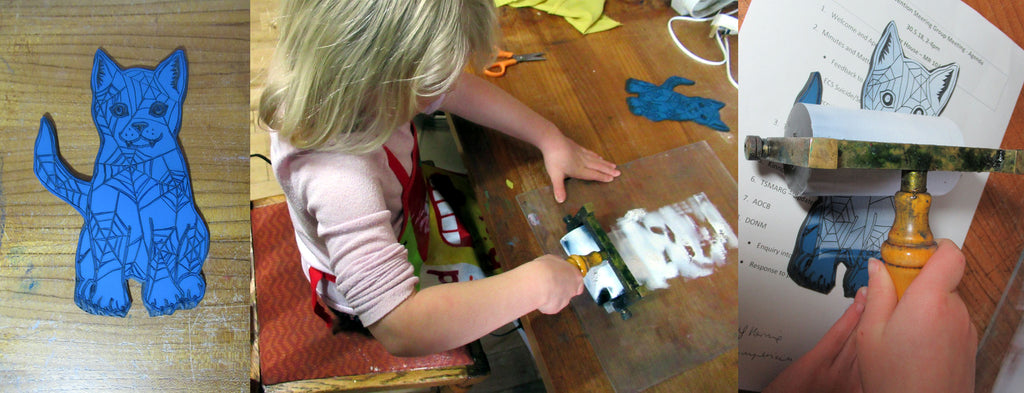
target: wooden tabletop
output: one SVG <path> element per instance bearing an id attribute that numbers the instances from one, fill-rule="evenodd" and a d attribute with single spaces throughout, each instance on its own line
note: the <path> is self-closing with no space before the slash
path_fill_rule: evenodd
<path id="1" fill-rule="evenodd" d="M 967 268 L 959 290 L 968 307 L 971 319 L 981 336 L 991 327 L 990 341 L 981 343 L 977 365 L 977 391 L 984 392 L 990 390 L 1021 318 L 1021 310 L 1005 310 L 1006 314 L 995 318 L 998 305 L 1010 279 L 1024 252 L 1024 176 L 994 173 L 989 177 L 962 248 L 967 260 Z M 1012 0 L 964 0 L 972 7 L 1008 36 L 1019 46 L 1024 47 L 1024 3 Z M 1019 96 L 1002 143 L 1001 148 L 1024 149 L 1024 101 Z"/>
<path id="2" fill-rule="evenodd" d="M 720 132 L 693 122 L 655 121 L 630 113 L 626 104 L 626 79 L 635 78 L 659 85 L 669 77 L 678 76 L 696 81 L 696 85 L 679 87 L 675 91 L 690 96 L 706 97 L 727 103 L 720 116 L 733 131 L 737 126 L 736 89 L 727 82 L 724 66 L 705 66 L 688 59 L 672 42 L 665 24 L 674 13 L 664 1 L 610 1 L 606 2 L 605 14 L 624 24 L 616 29 L 583 36 L 562 19 L 528 8 L 499 7 L 499 16 L 504 36 L 503 49 L 518 53 L 545 52 L 548 60 L 514 65 L 503 77 L 489 79 L 559 126 L 566 135 L 614 162 L 622 164 L 696 142 L 705 140 L 735 182 L 737 151 L 735 132 Z M 539 151 L 526 143 L 459 121 L 455 126 L 472 178 L 503 267 L 513 268 L 543 253 L 516 202 L 516 195 L 550 185 Z M 531 314 L 523 318 L 536 361 L 549 392 L 608 392 L 613 388 L 572 309 L 553 315 Z M 737 352 L 735 346 L 729 351 L 657 385 L 648 391 L 735 391 L 737 383 Z M 722 58 L 716 44 L 708 38 L 709 25 L 702 23 L 675 22 L 675 31 L 688 48 L 708 58 Z M 729 38 L 735 57 L 736 37 Z"/>
<path id="3" fill-rule="evenodd" d="M 249 243 L 247 166 L 248 2 L 243 0 L 196 1 L 112 1 L 100 2 L 65 2 L 60 7 L 33 1 L 4 2 L 0 15 L 0 211 L 0 380 L 7 391 L 77 390 L 88 391 L 243 391 L 249 384 Z M 90 176 L 100 143 L 90 112 L 90 80 L 95 52 L 102 47 L 119 65 L 153 67 L 178 47 L 185 50 L 189 67 L 187 93 L 179 139 L 185 153 L 197 206 L 210 229 L 210 250 L 203 269 L 207 285 L 205 297 L 196 309 L 177 311 L 171 316 L 150 317 L 144 307 L 138 282 L 129 283 L 133 304 L 126 318 L 91 315 L 76 307 L 73 297 L 75 282 L 75 254 L 83 219 L 73 208 L 45 190 L 33 173 L 33 148 L 41 116 L 48 113 L 55 122 L 62 155 L 73 169 Z"/>

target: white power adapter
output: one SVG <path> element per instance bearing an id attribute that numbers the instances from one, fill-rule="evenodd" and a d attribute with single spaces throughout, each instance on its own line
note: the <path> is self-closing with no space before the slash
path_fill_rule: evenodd
<path id="1" fill-rule="evenodd" d="M 712 15 L 731 3 L 737 0 L 671 0 L 670 6 L 681 15 L 702 18 Z"/>
<path id="2" fill-rule="evenodd" d="M 737 18 L 730 15 L 722 14 L 718 14 L 713 17 L 711 24 L 712 28 L 711 33 L 712 37 L 716 33 L 720 32 L 727 35 L 734 35 L 738 34 L 739 26 Z"/>
<path id="3" fill-rule="evenodd" d="M 729 81 L 733 86 L 738 88 L 738 84 L 731 74 L 731 62 L 729 56 L 730 52 L 728 42 L 725 36 L 738 34 L 739 26 L 737 18 L 731 15 L 719 13 L 721 9 L 735 2 L 735 0 L 671 0 L 671 6 L 682 15 L 670 18 L 667 25 L 669 35 L 679 49 L 692 59 L 702 64 L 714 66 L 724 64 Z M 672 22 L 677 20 L 696 22 L 705 22 L 710 21 L 711 27 L 709 36 L 715 40 L 723 56 L 722 60 L 714 61 L 703 58 L 695 54 L 686 48 L 675 34 L 672 28 Z"/>

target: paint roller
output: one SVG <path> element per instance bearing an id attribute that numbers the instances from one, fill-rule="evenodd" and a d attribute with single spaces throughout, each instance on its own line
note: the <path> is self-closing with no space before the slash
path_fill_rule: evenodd
<path id="1" fill-rule="evenodd" d="M 944 118 L 865 110 L 839 108 L 798 103 L 793 108 L 787 121 L 785 137 L 767 138 L 748 136 L 743 144 L 747 160 L 764 160 L 781 163 L 788 187 L 794 195 L 888 195 L 894 193 L 895 217 L 894 224 L 880 250 L 882 259 L 893 280 L 899 298 L 937 248 L 928 221 L 932 192 L 939 196 L 953 189 L 961 172 L 999 172 L 1024 174 L 1024 150 L 1010 150 L 963 147 L 963 137 L 954 122 Z"/>

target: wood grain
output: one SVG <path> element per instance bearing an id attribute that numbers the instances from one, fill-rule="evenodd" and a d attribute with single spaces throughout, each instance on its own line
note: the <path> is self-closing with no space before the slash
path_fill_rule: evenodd
<path id="1" fill-rule="evenodd" d="M 278 35 L 276 19 L 278 15 L 279 0 L 252 0 L 250 4 L 250 81 L 249 85 L 250 153 L 270 157 L 270 142 L 269 133 L 260 127 L 257 121 L 257 113 L 260 96 L 266 81 L 266 73 L 277 42 Z M 255 200 L 276 195 L 283 195 L 283 191 L 277 181 L 270 164 L 254 156 L 250 161 L 250 199 Z"/>
<path id="2" fill-rule="evenodd" d="M 445 385 L 451 389 L 463 389 L 459 386 L 468 387 L 484 378 L 478 375 L 471 375 L 466 367 L 452 367 L 421 370 L 415 370 L 399 372 L 389 372 L 330 378 L 295 381 L 266 386 L 264 391 L 268 393 L 289 392 L 336 392 L 340 391 L 363 392 L 370 392 L 400 388 L 405 389 L 411 389 L 435 387 L 439 385 Z M 453 381 L 457 381 L 461 384 L 451 385 Z"/>
<path id="3" fill-rule="evenodd" d="M 498 8 L 504 36 L 503 49 L 519 53 L 545 52 L 548 61 L 525 63 L 511 67 L 504 77 L 489 79 L 559 126 L 565 134 L 610 160 L 622 164 L 704 139 L 735 181 L 737 152 L 735 133 L 718 132 L 692 122 L 654 122 L 629 112 L 626 103 L 625 81 L 630 77 L 657 84 L 674 75 L 694 80 L 697 85 L 677 88 L 681 94 L 711 98 L 727 103 L 721 114 L 728 127 L 737 128 L 736 90 L 727 82 L 724 66 L 704 66 L 690 60 L 676 48 L 669 37 L 666 22 L 674 14 L 665 1 L 608 1 L 604 12 L 624 25 L 609 31 L 583 36 L 562 19 L 532 9 Z M 517 194 L 550 185 L 538 150 L 529 145 L 497 133 L 457 120 L 455 124 L 466 164 L 469 169 L 502 265 L 509 269 L 531 260 L 542 252 L 514 200 Z M 575 315 L 568 309 L 554 315 L 531 314 L 523 319 L 538 367 L 549 392 L 610 392 L 612 387 Z M 736 348 L 649 389 L 653 391 L 735 391 L 737 385 Z M 716 44 L 707 38 L 708 25 L 675 23 L 674 29 L 688 47 L 705 57 L 720 57 Z M 730 38 L 735 57 L 735 36 Z"/>
<path id="4" fill-rule="evenodd" d="M 246 1 L 226 0 L 200 2 L 109 0 L 55 4 L 31 1 L 4 2 L 0 11 L 0 124 L 0 229 L 0 384 L 11 391 L 130 391 L 140 389 L 162 391 L 240 391 L 248 387 L 248 243 L 246 106 L 248 78 L 248 5 Z M 149 317 L 142 304 L 138 282 L 130 283 L 133 306 L 126 318 L 94 316 L 77 308 L 73 302 L 75 252 L 82 220 L 75 210 L 45 190 L 32 172 L 32 149 L 42 114 L 49 113 L 55 121 L 63 156 L 71 167 L 89 176 L 99 143 L 90 113 L 90 79 L 94 54 L 101 46 L 121 65 L 153 67 L 178 47 L 186 51 L 190 73 L 180 138 L 189 166 L 196 203 L 211 232 L 211 248 L 203 269 L 207 283 L 206 296 L 196 309 L 175 312 L 172 316 Z"/>
<path id="5" fill-rule="evenodd" d="M 988 340 L 980 349 L 977 360 L 976 391 L 986 392 L 991 390 L 1007 349 L 1021 320 L 1021 310 L 1008 309 L 998 316 L 996 308 L 1024 251 L 1024 189 L 1024 176 L 994 173 L 988 179 L 962 248 L 967 260 L 967 269 L 959 287 L 959 292 L 967 305 L 971 319 L 980 335 L 990 330 Z M 1024 47 L 1024 27 L 1021 23 L 1024 17 L 1024 3 L 1010 0 L 964 0 L 968 4 L 1008 36 L 1019 46 Z M 1019 96 L 1001 146 L 1007 149 L 1024 149 L 1024 100 Z"/>

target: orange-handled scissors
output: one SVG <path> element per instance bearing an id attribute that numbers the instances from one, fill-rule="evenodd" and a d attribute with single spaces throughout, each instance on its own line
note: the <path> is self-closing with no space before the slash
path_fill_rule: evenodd
<path id="1" fill-rule="evenodd" d="M 515 55 L 511 52 L 502 50 L 499 50 L 498 55 L 498 60 L 493 63 L 483 70 L 484 74 L 491 77 L 499 77 L 504 75 L 507 67 L 521 62 L 546 60 L 543 56 L 544 53 L 532 53 L 521 55 Z"/>

